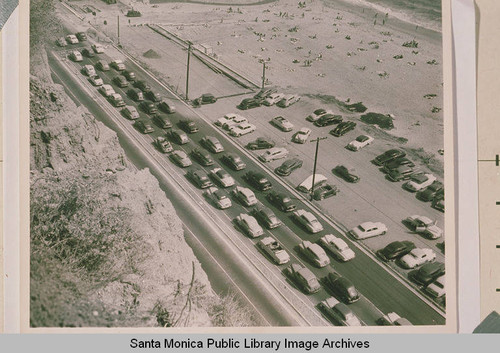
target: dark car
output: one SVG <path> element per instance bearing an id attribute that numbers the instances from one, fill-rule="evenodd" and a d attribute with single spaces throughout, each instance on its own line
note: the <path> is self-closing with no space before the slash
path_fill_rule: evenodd
<path id="1" fill-rule="evenodd" d="M 192 134 L 198 132 L 199 130 L 194 121 L 190 119 L 181 119 L 179 123 L 179 127 L 185 131 Z"/>
<path id="2" fill-rule="evenodd" d="M 129 84 L 127 80 L 123 77 L 121 76 L 117 76 L 112 79 L 113 83 L 117 85 L 119 87 L 123 88 L 128 86 Z"/>
<path id="3" fill-rule="evenodd" d="M 262 149 L 266 149 L 271 148 L 275 146 L 275 142 L 273 140 L 261 137 L 260 137 L 255 140 L 248 143 L 247 146 L 248 149 L 253 150 Z"/>
<path id="4" fill-rule="evenodd" d="M 214 161 L 209 153 L 205 150 L 196 148 L 192 151 L 192 155 L 194 159 L 198 161 L 201 165 L 206 166 L 210 166 L 214 164 Z"/>
<path id="5" fill-rule="evenodd" d="M 388 173 L 397 168 L 400 166 L 405 165 L 411 167 L 415 167 L 415 165 L 412 161 L 405 157 L 400 157 L 388 162 L 383 165 L 382 171 Z"/>
<path id="6" fill-rule="evenodd" d="M 138 80 L 134 82 L 134 87 L 135 87 L 139 89 L 144 92 L 150 91 L 151 89 L 151 88 L 147 82 L 140 80 Z"/>
<path id="7" fill-rule="evenodd" d="M 314 199 L 319 201 L 336 195 L 339 191 L 339 189 L 334 185 L 327 184 L 323 184 L 321 185 L 315 189 L 313 196 Z"/>
<path id="8" fill-rule="evenodd" d="M 374 159 L 374 163 L 379 166 L 396 159 L 399 158 L 407 156 L 405 155 L 407 154 L 403 151 L 398 149 L 391 149 L 378 156 Z"/>
<path id="9" fill-rule="evenodd" d="M 136 74 L 132 71 L 128 70 L 124 70 L 122 73 L 125 78 L 129 81 L 135 81 L 136 77 Z"/>
<path id="10" fill-rule="evenodd" d="M 326 287 L 330 289 L 338 298 L 348 304 L 358 301 L 360 297 L 359 293 L 355 287 L 347 278 L 343 277 L 339 273 L 330 272 L 325 279 L 325 283 Z"/>
<path id="11" fill-rule="evenodd" d="M 161 95 L 157 92 L 153 92 L 152 90 L 147 90 L 145 93 L 146 98 L 154 102 L 160 102 L 162 99 Z"/>
<path id="12" fill-rule="evenodd" d="M 154 103 L 148 101 L 144 101 L 138 106 L 145 112 L 149 114 L 155 114 L 157 113 L 157 109 Z"/>
<path id="13" fill-rule="evenodd" d="M 198 187 L 202 189 L 207 188 L 214 185 L 213 184 L 212 182 L 209 178 L 205 171 L 201 169 L 192 169 L 187 172 L 186 176 L 195 183 Z"/>
<path id="14" fill-rule="evenodd" d="M 166 102 L 168 101 L 163 100 L 158 104 L 158 108 L 164 112 L 168 114 L 171 114 L 175 112 L 175 106 L 171 103 Z"/>
<path id="15" fill-rule="evenodd" d="M 244 175 L 244 179 L 251 185 L 257 189 L 261 191 L 265 191 L 271 189 L 272 186 L 268 179 L 267 179 L 263 173 L 251 171 L 249 171 Z"/>
<path id="16" fill-rule="evenodd" d="M 347 167 L 343 165 L 338 166 L 334 168 L 334 173 L 336 174 L 345 180 L 349 182 L 354 183 L 358 182 L 360 178 L 355 173 L 354 175 L 355 170 L 352 168 Z"/>
<path id="17" fill-rule="evenodd" d="M 417 192 L 416 196 L 418 199 L 426 202 L 431 201 L 438 195 L 438 193 L 444 190 L 444 186 L 441 182 L 437 181 L 435 181 L 435 182 L 423 190 Z"/>
<path id="18" fill-rule="evenodd" d="M 344 121 L 346 122 L 341 122 L 336 128 L 330 131 L 330 135 L 331 134 L 334 136 L 339 137 L 344 135 L 355 128 L 357 124 L 354 122 L 348 121 Z"/>
<path id="19" fill-rule="evenodd" d="M 224 155 L 223 155 L 221 159 L 224 163 L 231 167 L 234 170 L 238 171 L 246 168 L 246 164 L 242 161 L 241 157 L 233 153 L 228 153 Z"/>
<path id="20" fill-rule="evenodd" d="M 259 101 L 253 98 L 244 98 L 237 107 L 242 110 L 245 110 L 253 108 L 258 107 L 261 105 Z"/>
<path id="21" fill-rule="evenodd" d="M 383 260 L 387 262 L 395 260 L 400 257 L 408 253 L 416 247 L 414 243 L 410 241 L 394 241 L 389 244 L 384 248 L 377 251 L 377 255 Z"/>
<path id="22" fill-rule="evenodd" d="M 431 206 L 436 209 L 442 212 L 444 212 L 445 205 L 444 202 L 444 189 L 439 192 L 436 195 L 432 201 L 432 202 Z"/>
<path id="23" fill-rule="evenodd" d="M 207 94 L 204 94 L 200 97 L 195 100 L 195 103 L 198 104 L 211 104 L 216 102 L 217 100 L 217 99 L 214 95 L 210 93 L 205 93 Z"/>
<path id="24" fill-rule="evenodd" d="M 295 210 L 296 206 L 288 195 L 281 193 L 276 192 L 274 191 L 270 191 L 266 196 L 270 203 L 271 203 L 280 209 L 281 211 L 286 212 L 291 212 Z"/>
<path id="25" fill-rule="evenodd" d="M 267 88 L 269 89 L 261 89 L 253 98 L 256 100 L 263 100 L 270 96 L 272 94 L 277 92 L 277 89 L 271 88 Z"/>
<path id="26" fill-rule="evenodd" d="M 87 39 L 87 37 L 85 33 L 83 32 L 78 32 L 77 34 L 76 32 L 76 37 L 77 37 L 79 41 L 86 41 Z"/>
<path id="27" fill-rule="evenodd" d="M 156 125 L 163 129 L 167 129 L 172 128 L 172 124 L 169 119 L 165 116 L 161 114 L 155 114 L 153 117 L 153 121 L 154 121 Z"/>
<path id="28" fill-rule="evenodd" d="M 144 100 L 144 96 L 142 91 L 136 88 L 137 89 L 129 89 L 127 92 L 127 96 L 134 100 L 135 101 L 142 101 Z"/>
<path id="29" fill-rule="evenodd" d="M 338 115 L 328 114 L 322 115 L 319 119 L 314 122 L 315 125 L 321 127 L 337 124 L 341 123 L 343 119 L 342 116 Z"/>
<path id="30" fill-rule="evenodd" d="M 303 163 L 303 161 L 297 158 L 291 158 L 293 159 L 289 159 L 284 162 L 280 166 L 275 169 L 276 174 L 280 175 L 281 176 L 289 176 L 293 171 L 302 167 Z"/>
<path id="31" fill-rule="evenodd" d="M 269 229 L 273 229 L 279 227 L 282 223 L 270 209 L 263 207 L 258 207 L 254 209 L 252 213 L 255 218 L 262 223 Z"/>
<path id="32" fill-rule="evenodd" d="M 445 273 L 445 267 L 444 263 L 436 262 L 428 263 L 417 270 L 411 271 L 409 274 L 409 278 L 414 282 L 420 285 L 425 286 L 429 284 Z"/>
<path id="33" fill-rule="evenodd" d="M 95 55 L 94 51 L 87 48 L 84 48 L 81 52 L 82 55 L 88 58 L 96 57 L 95 56 Z"/>
<path id="34" fill-rule="evenodd" d="M 145 134 L 152 133 L 154 130 L 152 126 L 148 123 L 141 120 L 137 120 L 134 124 L 135 127 L 141 132 Z"/>
<path id="35" fill-rule="evenodd" d="M 411 177 L 415 172 L 415 171 L 411 166 L 407 165 L 401 165 L 387 173 L 387 178 L 390 180 L 395 182 L 410 179 Z"/>

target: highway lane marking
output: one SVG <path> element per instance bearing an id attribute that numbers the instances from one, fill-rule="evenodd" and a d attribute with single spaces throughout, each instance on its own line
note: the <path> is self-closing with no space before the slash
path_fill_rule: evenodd
<path id="1" fill-rule="evenodd" d="M 293 194 L 297 196 L 305 204 L 316 211 L 319 216 L 347 239 L 346 230 L 344 230 L 328 217 L 324 215 L 318 207 L 302 197 L 299 193 L 281 180 L 274 177 L 273 173 L 269 171 L 269 167 L 258 162 L 258 159 L 252 154 L 247 151 L 232 139 L 227 138 L 227 141 L 247 156 L 257 162 L 257 164 L 262 166 L 267 170 L 271 177 Z M 400 274 L 396 272 L 390 267 L 384 267 L 371 253 L 364 244 L 347 240 L 351 243 L 371 259 L 401 284 L 404 286 L 440 315 L 444 318 L 446 316 L 442 309 L 437 306 L 427 298 L 423 296 L 409 283 L 408 283 L 406 278 L 402 278 Z M 113 46 L 131 61 L 158 84 L 173 95 L 177 97 L 182 104 L 183 104 L 201 119 L 213 128 L 211 121 L 210 121 L 182 100 L 171 90 L 167 86 L 163 84 L 150 73 L 146 70 L 134 59 L 127 53 L 116 47 L 113 43 Z"/>

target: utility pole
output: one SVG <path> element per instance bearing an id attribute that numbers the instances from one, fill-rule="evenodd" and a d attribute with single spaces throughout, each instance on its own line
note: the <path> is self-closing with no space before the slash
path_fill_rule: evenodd
<path id="1" fill-rule="evenodd" d="M 120 25 L 119 14 L 117 17 L 117 25 L 118 41 L 118 45 L 120 45 Z"/>
<path id="2" fill-rule="evenodd" d="M 312 143 L 316 142 L 316 147 L 314 160 L 313 173 L 312 185 L 311 192 L 311 199 L 312 201 L 314 197 L 315 183 L 315 179 L 317 163 L 319 148 L 319 143 L 322 139 L 323 140 L 327 139 L 327 137 L 323 137 L 321 138 L 319 137 L 315 139 L 310 141 Z"/>
<path id="3" fill-rule="evenodd" d="M 262 87 L 260 88 L 264 89 L 265 83 L 265 77 L 266 65 L 266 61 L 263 61 L 263 68 L 262 83 Z"/>
<path id="4" fill-rule="evenodd" d="M 192 43 L 190 42 L 188 42 L 188 48 L 187 65 L 186 82 L 186 101 L 190 100 L 189 99 L 188 97 L 189 83 L 189 73 L 190 59 L 191 47 Z"/>

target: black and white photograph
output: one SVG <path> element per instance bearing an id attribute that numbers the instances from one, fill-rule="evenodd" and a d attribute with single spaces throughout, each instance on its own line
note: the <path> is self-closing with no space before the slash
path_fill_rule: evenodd
<path id="1" fill-rule="evenodd" d="M 423 328 L 430 333 L 455 321 L 455 285 L 446 285 L 446 276 L 454 276 L 453 262 L 455 234 L 445 224 L 445 154 L 444 131 L 453 129 L 447 123 L 445 72 L 450 65 L 443 56 L 445 7 L 437 0 L 30 0 L 30 84 L 29 328 L 216 328 L 321 327 L 322 332 L 335 332 L 335 326 L 349 326 L 350 333 L 368 326 L 376 333 Z"/>

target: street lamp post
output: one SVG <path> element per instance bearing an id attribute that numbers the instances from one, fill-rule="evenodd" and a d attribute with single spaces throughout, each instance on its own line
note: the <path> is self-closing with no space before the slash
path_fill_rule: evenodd
<path id="1" fill-rule="evenodd" d="M 312 201 L 314 197 L 315 183 L 315 177 L 316 173 L 317 163 L 319 148 L 319 143 L 322 139 L 323 140 L 327 139 L 327 137 L 319 137 L 315 139 L 310 141 L 312 143 L 316 142 L 316 146 L 315 153 L 313 171 L 312 185 L 311 192 L 311 199 Z"/>
<path id="2" fill-rule="evenodd" d="M 188 97 L 189 83 L 189 73 L 190 59 L 191 47 L 192 43 L 190 42 L 188 42 L 188 48 L 187 65 L 186 82 L 186 101 L 190 100 L 189 99 Z"/>

